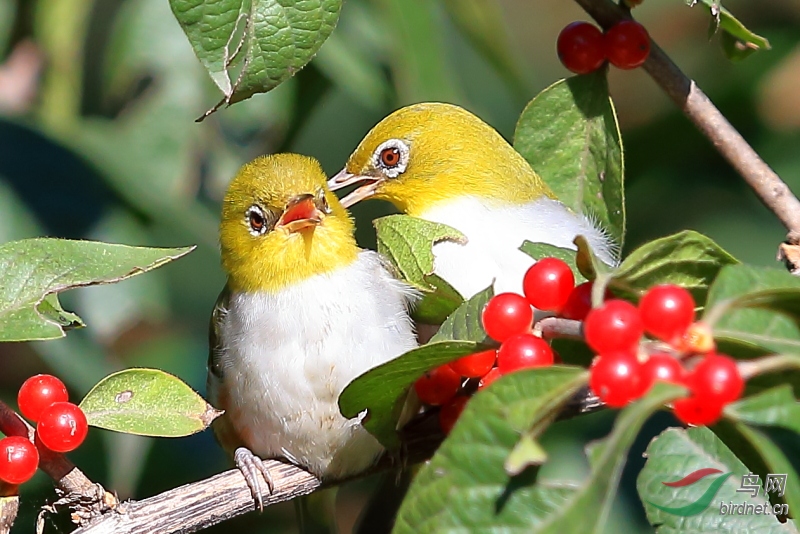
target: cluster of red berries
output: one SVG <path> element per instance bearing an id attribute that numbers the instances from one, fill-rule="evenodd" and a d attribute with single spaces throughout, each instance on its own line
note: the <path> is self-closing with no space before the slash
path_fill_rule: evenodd
<path id="1" fill-rule="evenodd" d="M 701 322 L 695 322 L 695 301 L 687 290 L 677 285 L 657 285 L 647 291 L 637 306 L 615 298 L 607 290 L 601 307 L 591 309 L 592 281 L 576 285 L 573 272 L 565 262 L 556 258 L 542 258 L 527 271 L 523 280 L 523 295 L 502 292 L 489 300 L 482 313 L 482 324 L 488 336 L 500 343 L 500 347 L 463 357 L 428 372 L 414 383 L 419 400 L 429 405 L 440 406 L 439 423 L 446 434 L 452 428 L 467 402 L 471 384 L 482 390 L 500 376 L 523 369 L 550 365 L 560 360 L 548 343 L 533 332 L 534 308 L 568 319 L 582 321 L 585 340 L 597 355 L 590 370 L 589 386 L 609 407 L 621 407 L 647 393 L 656 381 L 670 382 L 688 387 L 691 396 L 674 402 L 674 413 L 686 424 L 707 425 L 718 420 L 725 405 L 738 399 L 744 388 L 744 382 L 734 359 L 716 352 L 710 329 Z M 640 343 L 645 333 L 656 342 Z M 694 366 L 689 370 L 684 368 L 683 359 Z"/>
<path id="2" fill-rule="evenodd" d="M 633 69 L 642 65 L 648 57 L 650 50 L 650 39 L 645 27 L 631 19 L 619 22 L 604 34 L 595 26 L 587 22 L 574 22 L 566 26 L 559 35 L 557 42 L 557 53 L 563 65 L 569 70 L 578 74 L 587 74 L 600 68 L 606 60 L 616 67 L 622 69 Z"/>
<path id="3" fill-rule="evenodd" d="M 725 405 L 738 399 L 744 388 L 744 382 L 734 359 L 714 351 L 713 340 L 702 323 L 695 323 L 695 301 L 688 291 L 676 285 L 657 285 L 648 290 L 637 307 L 626 301 L 613 299 L 592 310 L 586 318 L 583 328 L 586 342 L 598 354 L 590 370 L 590 387 L 608 406 L 621 407 L 645 394 L 657 380 L 686 386 L 691 395 L 674 403 L 674 414 L 686 424 L 708 425 L 718 420 Z M 640 350 L 640 340 L 645 333 L 666 344 L 663 348 L 652 351 Z M 696 365 L 690 370 L 685 369 L 680 358 L 687 358 Z"/>
<path id="4" fill-rule="evenodd" d="M 41 374 L 31 377 L 23 383 L 18 394 L 18 406 L 23 416 L 36 423 L 36 446 L 27 437 L 11 436 L 0 439 L 0 480 L 10 484 L 22 484 L 33 476 L 39 464 L 39 456 L 37 445 L 56 452 L 68 452 L 77 448 L 84 440 L 88 432 L 87 418 L 79 406 L 68 402 L 68 393 L 64 383 L 54 376 Z"/>
<path id="5" fill-rule="evenodd" d="M 573 272 L 566 263 L 556 258 L 542 258 L 526 272 L 523 281 L 524 296 L 513 293 L 501 293 L 490 299 L 482 313 L 482 323 L 485 331 L 493 339 L 501 344 L 499 349 L 493 349 L 466 356 L 439 367 L 427 373 L 415 382 L 415 390 L 421 401 L 429 405 L 442 407 L 439 414 L 440 425 L 446 433 L 451 429 L 463 409 L 468 397 L 458 393 L 467 389 L 470 380 L 477 380 L 477 390 L 485 388 L 500 376 L 522 369 L 551 365 L 557 360 L 557 356 L 548 343 L 531 332 L 534 317 L 533 308 L 556 313 L 563 317 L 580 320 L 586 317 L 591 308 L 591 282 L 576 286 Z"/>

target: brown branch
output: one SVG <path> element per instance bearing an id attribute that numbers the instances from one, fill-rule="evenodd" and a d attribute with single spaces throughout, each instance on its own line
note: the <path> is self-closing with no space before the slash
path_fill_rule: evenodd
<path id="1" fill-rule="evenodd" d="M 140 501 L 125 502 L 77 530 L 73 534 L 151 534 L 188 533 L 203 529 L 236 516 L 255 510 L 253 497 L 239 470 L 230 470 L 207 479 L 182 486 Z M 436 417 L 422 416 L 407 425 L 402 437 L 409 453 L 401 464 L 398 458 L 385 456 L 372 469 L 353 478 L 359 478 L 379 472 L 397 468 L 404 463 L 418 463 L 431 457 L 443 439 Z M 262 496 L 265 507 L 313 492 L 323 484 L 318 479 L 301 468 L 274 460 L 267 460 L 266 463 L 274 481 L 274 491 L 270 494 L 264 483 Z"/>
<path id="2" fill-rule="evenodd" d="M 787 241 L 792 244 L 800 244 L 800 202 L 782 180 L 763 160 L 691 79 L 687 77 L 656 43 L 651 41 L 651 52 L 643 67 L 656 82 L 745 180 L 768 209 L 775 214 L 788 231 Z M 632 19 L 629 12 L 609 0 L 574 0 L 604 28 L 608 29 L 620 21 Z"/>
<path id="3" fill-rule="evenodd" d="M 19 495 L 10 495 L 8 496 L 0 496 L 0 534 L 9 534 L 16 518 L 19 508 Z M 0 486 L 2 486 L 3 482 L 0 482 Z"/>
<path id="4" fill-rule="evenodd" d="M 186 533 L 199 530 L 255 509 L 253 497 L 240 471 L 230 470 L 207 479 L 179 487 L 146 499 L 122 504 L 96 521 L 77 530 L 72 534 L 164 534 L 177 532 Z M 274 482 L 274 493 L 262 493 L 264 505 L 268 506 L 310 493 L 321 485 L 320 481 L 309 473 L 297 467 L 276 461 L 266 461 Z"/>

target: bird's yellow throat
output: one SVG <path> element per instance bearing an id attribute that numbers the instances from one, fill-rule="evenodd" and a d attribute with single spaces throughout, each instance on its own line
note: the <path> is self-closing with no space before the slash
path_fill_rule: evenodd
<path id="1" fill-rule="evenodd" d="M 234 291 L 255 292 L 262 291 L 275 292 L 316 275 L 322 275 L 352 263 L 357 258 L 358 250 L 353 234 L 354 226 L 347 212 L 325 185 L 326 177 L 318 162 L 314 159 L 294 154 L 278 154 L 259 158 L 245 165 L 230 184 L 223 203 L 220 237 L 222 265 L 228 276 L 229 288 Z M 280 217 L 294 198 L 312 194 L 323 207 L 318 222 L 296 232 L 280 225 Z M 263 215 L 266 230 L 260 235 L 252 226 L 251 216 L 254 210 Z"/>

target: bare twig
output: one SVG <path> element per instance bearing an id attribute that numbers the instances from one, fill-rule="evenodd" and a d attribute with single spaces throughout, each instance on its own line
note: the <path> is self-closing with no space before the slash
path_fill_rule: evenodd
<path id="1" fill-rule="evenodd" d="M 778 218 L 788 231 L 787 241 L 791 244 L 800 244 L 800 202 L 782 180 L 762 159 L 691 79 L 687 77 L 656 43 L 651 41 L 651 52 L 643 67 L 655 81 L 708 139 L 745 180 L 761 200 Z M 631 19 L 629 12 L 609 0 L 574 0 L 604 28 L 608 29 L 622 20 Z"/>
<path id="2" fill-rule="evenodd" d="M 72 534 L 164 534 L 176 532 L 193 532 L 255 509 L 253 497 L 240 471 L 231 470 L 201 481 L 179 487 L 141 501 L 124 503 L 97 521 L 77 530 Z M 309 473 L 297 467 L 276 461 L 267 461 L 275 485 L 273 493 L 266 492 L 262 496 L 265 507 L 313 492 L 321 485 L 320 481 Z"/>
<path id="3" fill-rule="evenodd" d="M 122 503 L 116 508 L 77 530 L 72 534 L 161 534 L 194 532 L 255 509 L 255 504 L 249 488 L 239 470 L 231 470 L 201 481 L 182 486 L 143 500 Z M 274 482 L 274 490 L 271 494 L 264 484 L 262 496 L 265 506 L 280 503 L 312 492 L 323 485 L 318 479 L 301 468 L 273 460 L 265 461 Z M 403 433 L 403 441 L 409 453 L 402 462 L 415 463 L 429 459 L 444 438 L 439 429 L 436 417 L 422 416 L 407 425 Z M 401 466 L 398 458 L 385 456 L 372 469 L 353 478 L 358 478 L 390 469 L 395 469 Z"/>
<path id="4" fill-rule="evenodd" d="M 10 495 L 8 496 L 0 496 L 0 534 L 9 534 L 16 518 L 19 507 L 19 495 Z"/>

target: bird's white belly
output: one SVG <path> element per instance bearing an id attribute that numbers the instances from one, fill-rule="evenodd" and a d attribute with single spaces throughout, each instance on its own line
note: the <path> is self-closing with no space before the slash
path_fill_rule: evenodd
<path id="1" fill-rule="evenodd" d="M 383 450 L 379 444 L 360 424 L 360 418 L 348 420 L 339 413 L 338 396 L 347 384 L 365 371 L 394 358 L 416 346 L 415 336 L 405 310 L 410 291 L 391 277 L 380 264 L 376 253 L 362 252 L 354 264 L 325 275 L 319 275 L 276 293 L 233 294 L 220 333 L 227 349 L 223 356 L 221 386 L 228 394 L 226 414 L 239 437 L 252 452 L 264 458 L 284 457 L 320 476 L 335 478 L 365 470 Z"/>
<path id="2" fill-rule="evenodd" d="M 558 201 L 544 198 L 522 205 L 489 206 L 472 197 L 467 197 L 439 204 L 421 214 L 421 218 L 448 225 L 462 232 L 467 238 L 466 245 L 445 240 L 434 245 L 435 273 L 447 281 L 467 299 L 494 283 L 495 293 L 510 291 L 522 294 L 522 280 L 525 273 L 535 260 L 518 249 L 525 240 L 549 244 L 575 250 L 573 240 L 578 235 L 584 235 L 600 259 L 609 264 L 615 264 L 615 247 L 603 231 L 595 227 L 586 217 L 573 213 Z"/>

